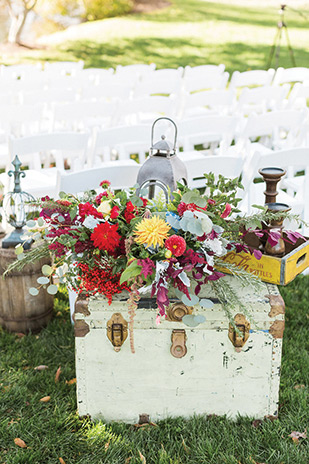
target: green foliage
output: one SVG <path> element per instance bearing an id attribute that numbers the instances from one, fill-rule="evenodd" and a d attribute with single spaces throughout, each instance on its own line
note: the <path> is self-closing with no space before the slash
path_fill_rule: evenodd
<path id="1" fill-rule="evenodd" d="M 130 0 L 83 0 L 85 8 L 85 18 L 90 21 L 93 20 L 97 20 L 121 15 L 129 13 L 132 9 L 134 3 Z"/>

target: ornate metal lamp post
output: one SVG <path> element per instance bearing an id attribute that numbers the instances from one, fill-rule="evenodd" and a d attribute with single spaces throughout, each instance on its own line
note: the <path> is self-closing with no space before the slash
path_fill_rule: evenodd
<path id="1" fill-rule="evenodd" d="M 23 229 L 27 221 L 29 213 L 33 212 L 33 207 L 28 203 L 36 200 L 33 196 L 21 190 L 20 181 L 20 177 L 25 177 L 25 172 L 20 170 L 21 164 L 21 163 L 17 155 L 12 163 L 14 167 L 14 171 L 9 171 L 8 173 L 9 177 L 14 176 L 14 188 L 13 192 L 9 192 L 4 196 L 3 207 L 7 222 L 15 229 L 2 240 L 2 248 L 8 248 L 13 247 L 25 241 L 21 238 L 24 232 Z M 32 242 L 28 241 L 24 243 L 24 249 L 29 249 Z"/>
<path id="2" fill-rule="evenodd" d="M 180 181 L 187 183 L 187 171 L 185 165 L 178 157 L 176 153 L 177 128 L 175 123 L 170 118 L 162 117 L 154 121 L 152 128 L 150 155 L 138 172 L 137 182 L 139 186 L 139 191 L 143 189 L 148 189 L 148 194 L 149 198 L 153 198 L 155 193 L 155 188 L 157 187 L 163 190 L 167 202 L 171 194 L 171 193 L 177 189 L 177 182 Z M 169 142 L 164 135 L 161 136 L 161 140 L 154 144 L 153 140 L 154 136 L 154 127 L 159 120 L 166 120 L 172 123 L 174 126 L 175 133 L 174 138 L 174 143 Z"/>

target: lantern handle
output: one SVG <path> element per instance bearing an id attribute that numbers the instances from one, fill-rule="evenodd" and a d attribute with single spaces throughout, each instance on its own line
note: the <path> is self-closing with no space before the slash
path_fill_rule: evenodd
<path id="1" fill-rule="evenodd" d="M 155 124 L 160 120 L 164 120 L 163 119 L 170 121 L 173 124 L 175 129 L 174 142 L 174 146 L 173 148 L 175 153 L 176 149 L 177 131 L 177 127 L 174 121 L 171 119 L 167 117 L 158 117 L 154 122 L 152 126 L 151 139 L 151 147 L 153 147 L 154 128 Z"/>

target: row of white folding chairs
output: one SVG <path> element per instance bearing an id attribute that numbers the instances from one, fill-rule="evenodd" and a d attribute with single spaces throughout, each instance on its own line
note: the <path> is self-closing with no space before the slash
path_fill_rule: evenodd
<path id="1" fill-rule="evenodd" d="M 102 70 L 95 68 L 84 70 L 84 62 L 81 60 L 77 62 L 48 62 L 34 65 L 28 64 L 24 64 L 9 66 L 0 66 L 0 76 L 7 76 L 20 79 L 25 78 L 29 76 L 50 74 L 54 76 L 59 75 L 70 75 L 74 76 L 83 74 L 87 75 L 92 79 L 95 74 L 100 75 L 105 77 L 111 75 L 124 76 L 131 79 L 148 77 L 156 71 L 156 66 L 154 63 L 148 64 L 136 64 L 125 66 L 118 65 L 115 71 L 111 68 L 107 70 Z M 250 85 L 268 85 L 272 83 L 278 85 L 283 83 L 302 82 L 309 79 L 309 69 L 305 67 L 283 68 L 281 67 L 276 70 L 270 69 L 266 71 L 262 70 L 253 70 L 245 72 L 235 71 L 232 75 L 230 85 L 232 87 L 242 87 Z M 225 66 L 221 64 L 219 65 L 204 65 L 192 67 L 187 65 L 185 68 L 180 67 L 176 70 L 163 70 L 163 75 L 170 79 L 177 71 L 177 74 L 185 79 L 195 79 L 201 76 L 208 77 L 212 75 L 217 77 L 224 74 Z"/>
<path id="2" fill-rule="evenodd" d="M 209 115 L 176 121 L 178 129 L 178 145 L 187 151 L 192 150 L 198 145 L 210 149 L 212 153 L 221 153 L 228 149 L 238 156 L 245 156 L 253 142 L 259 138 L 257 147 L 274 149 L 308 145 L 308 131 L 309 117 L 307 109 L 275 111 L 260 115 L 252 114 L 246 119 L 235 116 Z M 134 124 L 130 126 L 126 124 L 113 127 L 99 127 L 98 121 L 94 122 L 93 126 L 85 124 L 86 108 L 78 115 L 71 111 L 71 120 L 68 114 L 61 116 L 67 121 L 77 123 L 61 131 L 60 139 L 65 137 L 68 130 L 72 131 L 80 135 L 77 128 L 87 132 L 91 149 L 82 162 L 91 166 L 100 161 L 112 159 L 115 154 L 121 159 L 129 158 L 131 153 L 138 153 L 139 162 L 143 162 L 150 145 L 150 132 L 152 123 L 159 114 L 152 113 L 147 124 Z M 54 140 L 54 130 L 49 134 L 38 131 L 37 135 L 27 136 L 34 144 L 36 140 Z M 6 141 L 4 140 L 0 148 L 0 167 L 5 167 L 8 162 Z M 29 125 L 32 119 L 36 125 L 40 123 L 39 107 L 33 108 L 25 120 Z M 95 115 L 90 106 L 90 116 L 94 119 Z M 108 116 L 108 113 L 100 113 L 100 117 Z M 9 122 L 10 116 L 7 111 L 5 115 Z M 10 148 L 11 158 L 15 155 Z M 58 149 L 51 145 L 50 149 Z M 97 146 L 102 152 L 98 153 Z M 19 120 L 13 120 L 16 124 Z M 171 116 L 168 112 L 166 116 Z"/>

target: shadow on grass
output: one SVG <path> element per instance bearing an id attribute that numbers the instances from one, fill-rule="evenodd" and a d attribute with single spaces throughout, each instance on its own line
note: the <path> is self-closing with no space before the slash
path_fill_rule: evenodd
<path id="1" fill-rule="evenodd" d="M 120 39 L 116 41 L 101 43 L 90 41 L 78 41 L 70 44 L 61 50 L 75 58 L 85 60 L 85 67 L 115 67 L 119 64 L 126 65 L 134 63 L 145 62 L 145 56 L 149 63 L 154 62 L 158 68 L 174 68 L 189 65 L 195 66 L 210 63 L 224 63 L 230 73 L 236 70 L 243 71 L 250 69 L 261 69 L 266 68 L 271 46 L 251 46 L 244 43 L 234 43 L 210 44 L 192 39 L 170 38 L 158 38 L 150 37 L 148 38 Z M 294 48 L 295 59 L 298 66 L 306 66 L 309 61 L 309 53 L 301 48 Z M 292 67 L 290 57 L 286 46 L 282 46 L 280 51 L 279 66 Z"/>
<path id="2" fill-rule="evenodd" d="M 219 21 L 230 22 L 258 26 L 271 27 L 275 28 L 279 18 L 279 1 L 277 6 L 263 8 L 259 8 L 242 5 L 225 4 L 198 0 L 174 0 L 171 6 L 165 9 L 156 11 L 151 14 L 134 14 L 131 18 L 151 21 L 168 22 L 172 21 L 177 22 L 183 22 Z M 308 28 L 308 19 L 306 19 L 306 15 L 302 16 L 302 10 L 297 11 L 293 11 L 288 8 L 284 16 L 289 27 Z"/>

